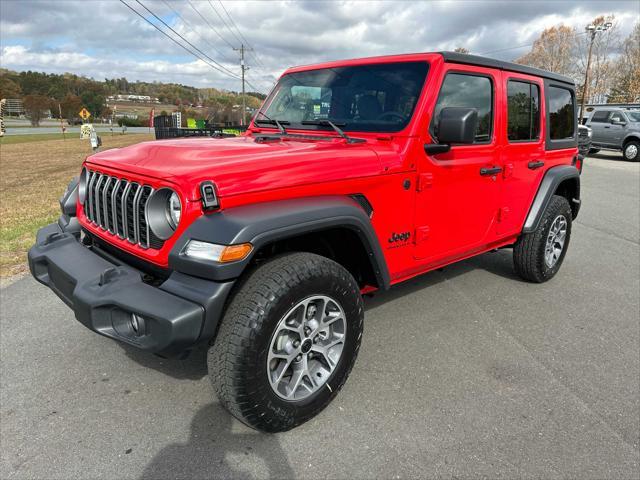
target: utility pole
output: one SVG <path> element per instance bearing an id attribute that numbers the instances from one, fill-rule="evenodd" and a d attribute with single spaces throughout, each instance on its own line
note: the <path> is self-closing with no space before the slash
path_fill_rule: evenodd
<path id="1" fill-rule="evenodd" d="M 580 111 L 579 124 L 582 124 L 583 120 L 585 103 L 588 95 L 588 87 L 590 68 L 592 54 L 592 50 L 593 46 L 597 33 L 605 31 L 612 27 L 612 22 L 607 22 L 602 25 L 591 24 L 586 27 L 586 31 L 590 34 L 590 41 L 588 55 L 588 59 L 585 74 L 585 78 L 582 96 L 581 106 Z"/>
<path id="2" fill-rule="evenodd" d="M 61 131 L 63 136 L 63 140 L 66 141 L 65 128 L 63 122 L 61 107 L 61 105 L 60 103 L 58 104 L 59 108 L 59 115 Z"/>
<path id="3" fill-rule="evenodd" d="M 234 48 L 235 51 L 240 51 L 241 70 L 242 88 L 242 110 L 241 125 L 246 125 L 246 110 L 245 87 L 245 71 L 249 69 L 245 64 L 244 53 L 253 49 L 246 49 L 242 43 L 240 49 Z"/>

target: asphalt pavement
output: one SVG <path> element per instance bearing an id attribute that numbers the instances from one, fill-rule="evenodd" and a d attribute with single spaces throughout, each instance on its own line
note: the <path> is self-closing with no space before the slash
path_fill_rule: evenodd
<path id="1" fill-rule="evenodd" d="M 236 421 L 218 405 L 207 376 L 204 351 L 183 360 L 165 360 L 131 349 L 87 331 L 53 293 L 26 277 L 1 290 L 0 359 L 0 478 L 30 478 L 396 478 L 441 477 L 445 478 L 640 478 L 640 164 L 624 163 L 619 155 L 599 155 L 587 159 L 582 182 L 583 208 L 574 226 L 570 247 L 560 274 L 544 285 L 521 282 L 513 273 L 510 249 L 487 254 L 420 277 L 366 301 L 365 332 L 359 358 L 344 389 L 323 413 L 295 430 L 278 435 L 259 434 Z"/>

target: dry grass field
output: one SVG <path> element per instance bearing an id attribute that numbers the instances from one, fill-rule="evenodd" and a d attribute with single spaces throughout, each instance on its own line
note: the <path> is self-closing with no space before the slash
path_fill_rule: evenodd
<path id="1" fill-rule="evenodd" d="M 76 138 L 54 140 L 48 139 L 24 142 L 13 142 L 0 145 L 0 277 L 3 281 L 27 271 L 26 252 L 33 243 L 38 228 L 57 219 L 59 212 L 58 200 L 71 178 L 78 175 L 84 158 L 91 153 L 89 141 Z M 103 144 L 101 150 L 125 146 L 154 138 L 152 134 L 132 134 L 121 136 L 102 136 Z"/>

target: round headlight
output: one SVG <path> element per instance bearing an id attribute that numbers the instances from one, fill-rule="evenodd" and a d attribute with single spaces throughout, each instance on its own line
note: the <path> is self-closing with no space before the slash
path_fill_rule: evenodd
<path id="1" fill-rule="evenodd" d="M 181 205 L 179 197 L 176 192 L 168 188 L 162 188 L 153 192 L 146 205 L 145 213 L 148 225 L 157 238 L 162 240 L 166 240 L 172 236 L 176 229 L 179 223 L 181 215 Z"/>
<path id="2" fill-rule="evenodd" d="M 87 182 L 89 175 L 88 170 L 84 166 L 80 175 L 78 186 L 78 193 L 80 205 L 85 203 L 86 195 Z"/>
<path id="3" fill-rule="evenodd" d="M 181 215 L 181 205 L 180 200 L 177 194 L 174 191 L 169 198 L 167 203 L 168 217 L 171 224 L 174 230 L 179 223 Z"/>

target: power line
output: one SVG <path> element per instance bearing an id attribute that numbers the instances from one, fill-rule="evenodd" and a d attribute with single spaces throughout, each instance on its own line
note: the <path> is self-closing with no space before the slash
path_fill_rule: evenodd
<path id="1" fill-rule="evenodd" d="M 481 53 L 478 55 L 485 55 L 502 52 L 522 48 L 535 46 L 535 41 L 534 43 L 523 45 L 505 48 L 486 52 Z M 588 32 L 583 32 L 575 34 L 576 36 L 583 35 Z"/>
<path id="2" fill-rule="evenodd" d="M 214 32 L 218 37 L 226 43 L 229 47 L 234 48 L 234 45 L 232 44 L 217 31 L 211 24 L 195 7 L 191 2 L 190 0 L 187 0 L 187 2 L 190 6 Z"/>
<path id="3" fill-rule="evenodd" d="M 230 59 L 229 59 L 214 45 L 207 39 L 198 34 L 192 24 L 185 19 L 185 18 L 181 16 L 179 12 L 174 9 L 166 0 L 161 0 L 176 16 L 182 20 L 182 21 L 190 30 L 193 33 L 206 43 L 215 51 L 225 60 L 230 63 L 232 63 Z"/>
<path id="4" fill-rule="evenodd" d="M 118 0 L 138 16 L 148 23 L 161 33 L 168 38 L 173 42 L 185 50 L 198 59 L 202 61 L 209 66 L 215 70 L 225 75 L 229 75 L 226 71 L 222 70 L 206 60 L 201 57 L 169 35 L 165 31 L 161 29 L 155 24 L 146 18 L 123 0 Z M 238 78 L 236 75 L 234 78 Z"/>
<path id="5" fill-rule="evenodd" d="M 258 92 L 263 93 L 261 90 L 262 89 L 259 89 L 250 81 L 246 72 L 248 69 L 249 68 L 245 69 L 245 82 L 254 92 Z"/>
<path id="6" fill-rule="evenodd" d="M 237 74 L 231 71 L 210 57 L 205 53 L 186 39 L 181 34 L 176 31 L 159 17 L 139 0 L 134 0 L 142 7 L 165 26 L 165 27 L 169 28 L 172 32 L 198 52 L 225 71 L 227 72 L 227 74 L 236 78 L 239 78 Z"/>
<path id="7" fill-rule="evenodd" d="M 257 55 L 251 44 L 247 40 L 242 33 L 221 0 L 218 1 L 231 22 L 244 42 L 248 47 L 252 48 L 251 53 L 252 56 L 255 60 L 258 65 L 264 68 L 266 68 Z"/>
<path id="8" fill-rule="evenodd" d="M 212 3 L 211 0 L 207 0 L 211 8 L 218 17 L 221 20 L 223 24 L 227 29 L 235 38 L 238 42 L 242 44 L 243 42 L 230 27 L 224 19 L 216 9 Z"/>

